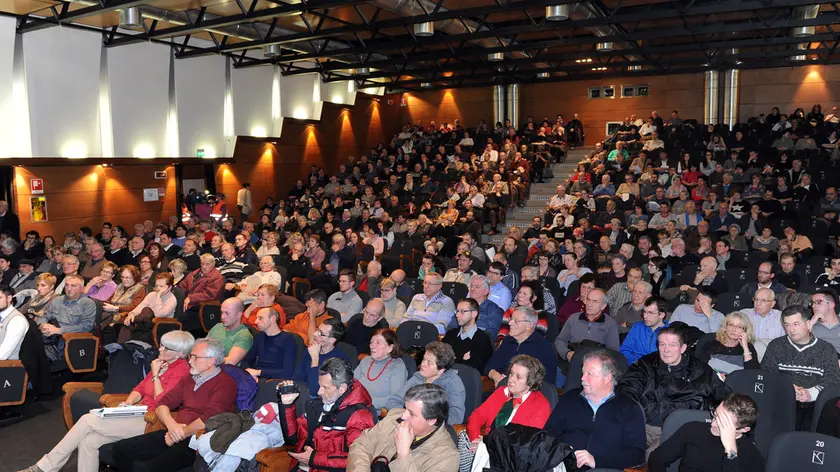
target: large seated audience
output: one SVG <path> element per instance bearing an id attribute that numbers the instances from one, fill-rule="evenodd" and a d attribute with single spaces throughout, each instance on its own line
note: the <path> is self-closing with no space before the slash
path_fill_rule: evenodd
<path id="1" fill-rule="evenodd" d="M 756 446 L 754 437 L 777 411 L 760 411 L 754 391 L 739 391 L 729 380 L 741 371 L 773 372 L 785 380 L 766 393 L 788 399 L 794 429 L 840 436 L 840 320 L 837 309 L 840 280 L 840 156 L 837 107 L 826 117 L 817 104 L 808 112 L 762 114 L 732 126 L 703 124 L 678 114 L 626 117 L 615 133 L 584 149 L 584 117 L 526 120 L 517 128 L 506 122 L 466 129 L 459 123 L 407 123 L 391 141 L 338 165 L 334 174 L 315 166 L 285 195 L 253 204 L 248 182 L 237 192 L 237 213 L 218 195 L 211 220 L 192 216 L 200 195 L 190 190 L 183 217 L 125 227 L 108 222 L 55 237 L 28 231 L 21 242 L 19 221 L 0 201 L 0 361 L 46 356 L 55 373 L 67 368 L 64 349 L 75 333 L 98 337 L 103 345 L 156 347 L 150 370 L 119 406 L 145 405 L 159 429 L 139 417 L 108 419 L 89 413 L 77 419 L 63 440 L 26 472 L 57 471 L 78 448 L 78 471 L 97 472 L 101 447 L 109 447 L 118 471 L 182 470 L 196 463 L 214 471 L 246 470 L 287 456 L 287 467 L 313 471 L 445 471 L 478 470 L 499 455 L 540 443 L 571 470 L 642 468 L 661 472 L 680 459 L 680 470 L 763 470 L 768 451 Z M 533 186 L 549 180 L 557 189 L 542 208 L 526 206 Z M 711 415 L 711 424 L 689 422 L 665 433 L 667 423 L 684 410 Z M 180 329 L 155 338 L 153 329 L 163 319 L 177 321 Z M 530 224 L 506 223 L 510 211 L 534 214 Z M 577 167 L 567 175 L 554 175 L 562 161 Z M 584 158 L 571 162 L 568 153 L 577 146 Z M 497 245 L 481 237 L 501 233 Z M 558 443 L 568 444 L 573 452 L 560 454 Z"/>

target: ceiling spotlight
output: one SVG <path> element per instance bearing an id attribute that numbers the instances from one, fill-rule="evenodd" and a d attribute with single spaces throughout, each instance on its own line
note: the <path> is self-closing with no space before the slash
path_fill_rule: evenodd
<path id="1" fill-rule="evenodd" d="M 276 57 L 281 55 L 281 50 L 280 45 L 276 44 L 272 44 L 264 47 L 263 51 L 264 57 Z"/>
<path id="2" fill-rule="evenodd" d="M 583 58 L 575 60 L 576 63 L 591 63 L 593 59 L 589 58 Z"/>
<path id="3" fill-rule="evenodd" d="M 363 68 L 358 68 L 354 69 L 354 74 L 357 75 L 365 75 L 369 74 L 370 70 L 366 67 L 361 67 Z"/>
<path id="4" fill-rule="evenodd" d="M 627 71 L 633 72 L 642 70 L 642 66 L 640 65 L 632 65 L 627 67 Z"/>
<path id="5" fill-rule="evenodd" d="M 537 74 L 537 78 L 542 79 L 546 79 L 550 77 L 550 74 L 547 72 L 541 72 Z"/>
<path id="6" fill-rule="evenodd" d="M 504 60 L 504 54 L 500 52 L 496 53 L 493 53 L 488 55 L 487 60 L 493 62 L 498 62 Z"/>
<path id="7" fill-rule="evenodd" d="M 434 36 L 434 22 L 429 21 L 429 22 L 418 23 L 414 24 L 414 32 L 415 36 L 425 37 Z"/>
<path id="8" fill-rule="evenodd" d="M 603 66 L 598 66 L 600 67 L 594 67 L 590 69 L 593 71 L 606 71 L 607 69 L 607 67 Z"/>
<path id="9" fill-rule="evenodd" d="M 608 42 L 600 42 L 596 44 L 596 50 L 600 52 L 604 52 L 611 51 L 615 49 L 615 43 L 610 41 L 606 41 Z"/>
<path id="10" fill-rule="evenodd" d="M 567 4 L 560 5 L 546 6 L 546 20 L 551 21 L 563 21 L 569 19 L 569 5 Z"/>
<path id="11" fill-rule="evenodd" d="M 421 82 L 421 87 L 424 88 L 429 88 L 433 85 L 429 82 L 423 82 L 422 84 Z"/>

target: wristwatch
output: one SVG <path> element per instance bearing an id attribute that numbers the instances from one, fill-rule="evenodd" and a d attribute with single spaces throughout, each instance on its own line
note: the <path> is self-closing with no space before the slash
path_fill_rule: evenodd
<path id="1" fill-rule="evenodd" d="M 152 381 L 159 380 L 160 380 L 160 376 L 159 375 L 155 375 L 152 377 Z"/>
<path id="2" fill-rule="evenodd" d="M 737 451 L 729 451 L 727 452 L 726 453 L 726 459 L 732 460 L 738 457 L 738 455 Z"/>

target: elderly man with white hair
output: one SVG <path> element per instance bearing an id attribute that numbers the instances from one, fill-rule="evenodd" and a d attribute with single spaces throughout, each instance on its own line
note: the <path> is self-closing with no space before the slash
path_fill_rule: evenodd
<path id="1" fill-rule="evenodd" d="M 240 291 L 237 296 L 245 305 L 249 305 L 255 301 L 257 292 L 260 286 L 267 284 L 273 285 L 282 291 L 284 282 L 281 275 L 277 272 L 275 262 L 272 256 L 268 255 L 260 258 L 259 263 L 260 270 L 242 280 L 240 284 Z"/>
<path id="2" fill-rule="evenodd" d="M 773 308 L 776 305 L 775 294 L 771 289 L 765 288 L 757 290 L 753 298 L 753 308 L 739 310 L 748 317 L 754 328 L 756 340 L 763 340 L 765 343 L 756 343 L 756 347 L 759 352 L 759 357 L 763 357 L 763 350 L 759 349 L 759 346 L 763 347 L 772 340 L 786 335 L 781 318 L 781 311 Z"/>

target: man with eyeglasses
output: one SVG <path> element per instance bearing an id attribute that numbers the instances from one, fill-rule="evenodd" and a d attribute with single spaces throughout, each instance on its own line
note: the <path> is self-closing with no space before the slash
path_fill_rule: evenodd
<path id="1" fill-rule="evenodd" d="M 484 372 L 486 364 L 493 354 L 492 340 L 488 334 L 477 326 L 477 321 L 480 317 L 480 304 L 474 298 L 467 298 L 459 301 L 455 315 L 458 327 L 449 330 L 443 338 L 442 342 L 452 346 L 457 362 L 465 364 L 475 368 L 479 372 Z"/>
<path id="2" fill-rule="evenodd" d="M 504 311 L 511 307 L 512 300 L 512 296 L 511 292 L 501 281 L 506 271 L 505 265 L 499 262 L 491 263 L 487 272 L 487 280 L 489 287 L 489 292 L 488 299 L 493 302 Z"/>
<path id="3" fill-rule="evenodd" d="M 336 349 L 336 344 L 343 339 L 346 332 L 344 324 L 339 320 L 335 318 L 330 318 L 321 323 L 314 332 L 313 340 L 309 345 L 302 361 L 294 378 L 307 381 L 310 393 L 318 391 L 318 371 L 320 366 L 330 359 L 337 358 L 348 360 L 344 352 L 340 349 Z"/>
<path id="4" fill-rule="evenodd" d="M 753 299 L 754 308 L 739 310 L 748 317 L 754 328 L 756 340 L 763 340 L 767 343 L 774 339 L 784 336 L 785 332 L 780 317 L 781 311 L 774 309 L 776 303 L 775 298 L 775 293 L 769 289 L 759 289 L 756 293 Z"/>
<path id="5" fill-rule="evenodd" d="M 551 343 L 541 334 L 535 331 L 538 320 L 536 311 L 528 307 L 517 307 L 511 315 L 509 334 L 503 339 L 485 367 L 484 372 L 497 386 L 507 376 L 502 372 L 507 372 L 510 362 L 514 356 L 521 354 L 527 354 L 542 362 L 545 368 L 545 379 L 550 385 L 554 385 L 557 379 L 557 355 Z"/>
<path id="6" fill-rule="evenodd" d="M 769 262 L 764 262 L 759 265 L 757 273 L 757 282 L 750 282 L 745 284 L 739 292 L 755 297 L 757 290 L 765 288 L 772 290 L 776 294 L 782 294 L 787 293 L 788 289 L 782 284 L 775 280 L 775 269 L 773 263 Z"/>
<path id="7" fill-rule="evenodd" d="M 631 299 L 617 310 L 616 309 L 614 317 L 618 325 L 619 333 L 626 333 L 636 324 L 642 319 L 642 313 L 645 306 L 645 301 L 652 295 L 652 285 L 645 281 L 639 279 L 633 286 L 631 292 Z"/>
<path id="8" fill-rule="evenodd" d="M 815 402 L 819 394 L 826 386 L 840 384 L 840 368 L 837 361 L 837 352 L 831 344 L 813 335 L 811 331 L 811 312 L 807 307 L 800 305 L 789 305 L 781 312 L 781 319 L 784 324 L 784 335 L 771 341 L 768 345 L 761 362 L 762 370 L 781 373 L 789 378 L 794 387 L 796 403 L 796 429 L 800 431 L 809 431 Z"/>
<path id="9" fill-rule="evenodd" d="M 811 297 L 810 305 L 813 315 L 810 321 L 811 331 L 818 338 L 826 341 L 833 345 L 835 349 L 840 353 L 840 320 L 836 312 L 837 294 L 833 289 L 825 288 L 819 288 Z"/>
<path id="10" fill-rule="evenodd" d="M 339 312 L 341 317 L 342 322 L 347 322 L 353 316 L 361 312 L 364 304 L 361 298 L 355 290 L 356 284 L 355 273 L 349 269 L 341 269 L 338 280 L 339 286 L 339 290 L 328 297 L 327 307 Z"/>
<path id="11" fill-rule="evenodd" d="M 190 374 L 159 399 L 155 411 L 158 419 L 166 429 L 141 435 L 114 443 L 113 452 L 115 461 L 127 470 L 138 472 L 165 471 L 180 470 L 193 465 L 197 454 L 189 445 L 191 436 L 206 428 L 206 422 L 212 417 L 222 413 L 233 413 L 237 391 L 236 382 L 219 367 L 224 361 L 224 347 L 218 340 L 206 338 L 196 341 L 189 356 Z M 173 417 L 171 411 L 177 411 L 177 417 Z"/>
<path id="12" fill-rule="evenodd" d="M 455 305 L 451 298 L 444 294 L 441 290 L 443 282 L 442 277 L 436 273 L 430 273 L 425 276 L 423 283 L 423 293 L 418 294 L 413 297 L 407 309 L 405 317 L 402 322 L 409 321 L 424 321 L 433 324 L 438 330 L 439 334 L 444 334 L 447 326 L 450 324 L 455 312 Z"/>
<path id="13" fill-rule="evenodd" d="M 208 338 L 215 339 L 223 344 L 225 352 L 224 363 L 232 365 L 238 365 L 247 355 L 253 344 L 253 338 L 247 326 L 241 323 L 244 306 L 243 302 L 239 298 L 234 297 L 226 299 L 222 304 L 221 309 L 220 322 L 211 328 L 207 335 Z"/>
<path id="14" fill-rule="evenodd" d="M 631 300 L 633 290 L 637 282 L 641 281 L 643 277 L 641 268 L 637 267 L 633 267 L 626 271 L 626 281 L 613 284 L 606 294 L 606 300 L 609 306 L 611 313 L 615 313 L 624 305 Z"/>
<path id="15" fill-rule="evenodd" d="M 490 289 L 488 277 L 480 276 L 474 276 L 469 286 L 470 290 L 468 296 L 475 300 L 479 307 L 479 314 L 477 323 L 477 327 L 481 330 L 485 331 L 492 339 L 495 339 L 500 329 L 504 312 L 498 305 L 489 299 Z M 447 326 L 451 329 L 457 326 L 457 317 Z"/>
<path id="16" fill-rule="evenodd" d="M 602 289 L 595 288 L 590 290 L 584 302 L 584 311 L 576 315 L 572 315 L 564 325 L 554 344 L 560 358 L 570 362 L 574 354 L 575 348 L 583 344 L 591 343 L 601 345 L 613 350 L 619 350 L 620 346 L 618 332 L 618 326 L 615 320 L 603 312 L 607 306 L 606 296 Z"/>
<path id="17" fill-rule="evenodd" d="M 627 360 L 628 364 L 632 364 L 640 358 L 657 350 L 657 345 L 656 340 L 659 332 L 663 329 L 669 327 L 669 322 L 665 318 L 667 314 L 667 303 L 663 298 L 656 296 L 647 298 L 644 303 L 644 307 L 641 314 L 642 322 L 633 324 L 628 334 L 620 348 L 620 352 L 624 355 Z"/>

